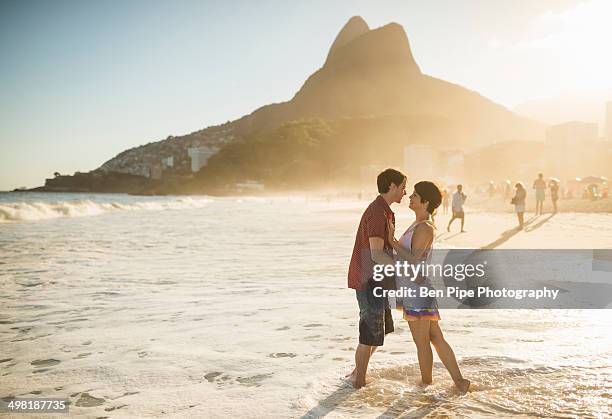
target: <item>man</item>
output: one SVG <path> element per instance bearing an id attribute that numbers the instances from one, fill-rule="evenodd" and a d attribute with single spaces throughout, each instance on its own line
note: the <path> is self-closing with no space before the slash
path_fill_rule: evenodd
<path id="1" fill-rule="evenodd" d="M 389 242 L 388 221 L 395 223 L 394 213 L 389 206 L 393 203 L 400 203 L 406 192 L 406 176 L 394 169 L 387 169 L 378 175 L 377 182 L 379 195 L 368 207 L 362 216 L 357 233 L 348 273 L 348 287 L 356 290 L 357 301 L 359 308 L 359 342 L 355 355 L 355 368 L 349 377 L 354 388 L 362 388 L 365 384 L 365 378 L 369 361 L 376 348 L 384 344 L 384 335 L 393 331 L 393 322 L 387 297 L 376 297 L 373 293 L 373 270 L 375 264 L 393 264 L 393 248 Z"/>
<path id="2" fill-rule="evenodd" d="M 457 187 L 457 191 L 453 194 L 452 201 L 452 216 L 449 222 L 447 227 L 447 231 L 450 232 L 450 227 L 452 222 L 456 219 L 461 219 L 461 232 L 464 233 L 464 218 L 465 218 L 463 206 L 467 198 L 466 194 L 462 192 L 462 185 L 458 183 Z"/>
<path id="3" fill-rule="evenodd" d="M 543 178 L 543 174 L 539 172 L 538 178 L 534 180 L 533 187 L 536 192 L 536 215 L 543 215 L 543 205 L 545 198 L 546 183 Z"/>

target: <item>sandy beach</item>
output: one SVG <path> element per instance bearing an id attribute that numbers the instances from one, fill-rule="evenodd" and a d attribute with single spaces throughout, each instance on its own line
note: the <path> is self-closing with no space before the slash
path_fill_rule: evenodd
<path id="1" fill-rule="evenodd" d="M 595 213 L 573 212 L 546 213 L 536 217 L 534 213 L 525 213 L 525 228 L 522 232 L 516 228 L 518 224 L 515 213 L 488 212 L 482 213 L 477 209 L 471 209 L 467 207 L 466 214 L 465 233 L 460 233 L 459 220 L 455 220 L 450 233 L 446 232 L 446 225 L 451 217 L 442 215 L 438 217 L 438 240 L 459 248 L 514 249 L 608 249 L 612 248 L 612 238 L 610 224 L 612 220 L 612 213 Z"/>
<path id="2" fill-rule="evenodd" d="M 366 387 L 355 392 L 342 377 L 353 367 L 358 315 L 354 292 L 346 288 L 346 272 L 358 220 L 369 201 L 328 201 L 294 196 L 281 198 L 141 197 L 66 194 L 32 196 L 30 203 L 9 194 L 0 205 L 13 219 L 0 224 L 0 248 L 5 256 L 0 265 L 0 289 L 4 299 L 0 312 L 0 394 L 4 397 L 57 397 L 69 399 L 71 416 L 108 417 L 331 417 L 509 416 L 538 416 L 599 417 L 612 408 L 610 310 L 441 310 L 443 328 L 464 372 L 474 382 L 473 391 L 464 396 L 457 395 L 444 368 L 436 360 L 433 385 L 425 389 L 417 385 L 416 353 L 407 325 L 395 313 L 396 329 L 372 360 Z M 561 213 L 534 218 L 524 231 L 515 231 L 516 216 L 506 213 L 481 213 L 466 207 L 466 233 L 458 233 L 459 223 L 454 224 L 451 233 L 441 232 L 436 246 L 515 248 L 612 248 L 612 214 Z M 406 204 L 395 206 L 399 233 L 413 221 Z M 437 224 L 442 231 L 448 216 L 438 215 Z"/>
<path id="3" fill-rule="evenodd" d="M 612 416 L 612 63 L 605 39 L 612 39 L 612 0 L 382 1 L 79 1 L 0 1 L 0 273 L 0 418 L 202 418 L 307 419 L 528 418 L 600 419 Z"/>

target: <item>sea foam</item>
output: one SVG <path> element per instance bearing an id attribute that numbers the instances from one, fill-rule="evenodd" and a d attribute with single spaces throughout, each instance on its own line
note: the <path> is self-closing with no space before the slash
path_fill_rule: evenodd
<path id="1" fill-rule="evenodd" d="M 134 211 L 147 210 L 151 211 L 172 210 L 201 208 L 213 201 L 208 198 L 200 198 L 183 197 L 175 199 L 134 202 L 98 202 L 88 199 L 51 202 L 12 202 L 0 204 L 0 222 L 33 221 L 67 217 L 74 217 L 93 216 L 114 211 Z"/>

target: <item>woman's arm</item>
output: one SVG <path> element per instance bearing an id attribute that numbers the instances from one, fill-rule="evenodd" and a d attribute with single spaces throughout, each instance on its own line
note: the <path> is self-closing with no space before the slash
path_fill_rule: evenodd
<path id="1" fill-rule="evenodd" d="M 423 223 L 416 227 L 412 240 L 411 247 L 413 256 L 417 258 L 420 261 L 426 257 L 427 253 L 431 247 L 433 241 L 434 235 L 434 229 L 432 225 L 427 223 Z"/>
<path id="2" fill-rule="evenodd" d="M 430 225 L 425 223 L 416 227 L 415 231 L 412 238 L 412 246 L 413 250 L 411 251 L 405 248 L 393 237 L 391 228 L 389 229 L 390 235 L 390 242 L 396 252 L 400 258 L 414 264 L 415 263 L 420 263 L 430 246 L 433 240 L 433 227 Z"/>

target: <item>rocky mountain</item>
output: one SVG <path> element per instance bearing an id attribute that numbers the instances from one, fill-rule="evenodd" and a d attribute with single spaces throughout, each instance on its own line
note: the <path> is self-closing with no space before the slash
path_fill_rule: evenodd
<path id="1" fill-rule="evenodd" d="M 289 154 L 293 149 L 289 142 L 311 141 L 294 129 L 283 130 L 283 126 L 299 121 L 317 120 L 324 121 L 325 129 L 301 127 L 309 132 L 327 132 L 324 143 L 333 148 L 335 139 L 345 147 L 352 141 L 358 141 L 362 150 L 371 150 L 370 155 L 344 153 L 337 156 L 347 161 L 335 161 L 335 165 L 364 165 L 376 157 L 376 149 L 386 145 L 386 154 L 392 158 L 401 155 L 402 145 L 414 143 L 474 147 L 504 140 L 543 140 L 544 126 L 519 116 L 473 91 L 422 73 L 412 53 L 407 35 L 402 26 L 392 23 L 372 30 L 361 17 L 352 17 L 341 30 L 332 44 L 323 66 L 312 74 L 290 101 L 264 106 L 239 119 L 217 127 L 212 127 L 183 136 L 174 137 L 128 150 L 103 164 L 97 171 L 104 173 L 126 173 L 149 177 L 153 166 L 172 155 L 175 172 L 189 173 L 188 147 L 207 147 L 217 154 L 197 175 L 188 190 L 198 190 L 197 183 L 214 178 L 227 165 L 239 172 L 243 166 L 281 165 L 263 158 L 255 162 L 239 150 L 243 148 L 256 155 L 263 149 Z M 292 140 L 285 137 L 288 133 L 299 136 Z M 254 174 L 245 172 L 240 178 L 248 178 Z M 268 173 L 274 172 L 274 167 L 269 167 Z M 316 173 L 303 175 L 317 177 Z M 355 126 L 365 128 L 356 131 Z M 271 145 L 272 137 L 276 143 Z"/>
<path id="2" fill-rule="evenodd" d="M 353 17 L 342 29 L 331 47 L 325 64 L 308 78 L 302 87 L 290 101 L 263 107 L 236 122 L 242 132 L 271 129 L 287 121 L 309 118 L 373 117 L 388 115 L 435 115 L 448 119 L 454 128 L 454 136 L 448 140 L 461 145 L 472 145 L 485 144 L 498 140 L 524 138 L 539 140 L 544 136 L 543 126 L 526 118 L 520 117 L 501 106 L 466 88 L 428 76 L 422 73 L 412 54 L 408 38 L 402 26 L 392 23 L 371 31 L 360 17 Z"/>

